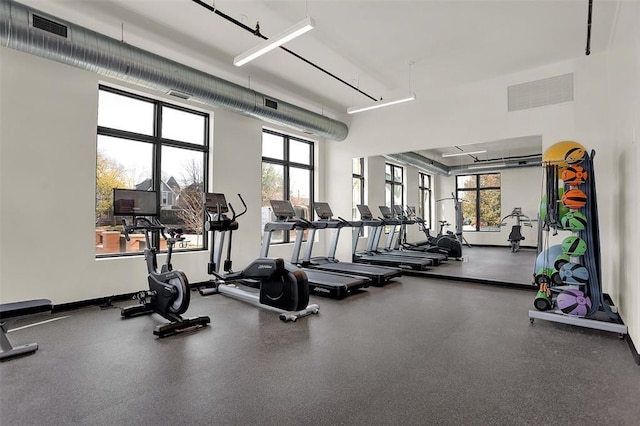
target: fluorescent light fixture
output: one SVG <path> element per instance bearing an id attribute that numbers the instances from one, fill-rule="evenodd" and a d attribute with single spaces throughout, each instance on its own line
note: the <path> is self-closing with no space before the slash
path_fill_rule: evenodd
<path id="1" fill-rule="evenodd" d="M 468 169 L 488 169 L 493 168 L 506 167 L 506 163 L 492 163 L 490 164 L 480 164 L 472 165 L 468 166 Z"/>
<path id="2" fill-rule="evenodd" d="M 346 110 L 348 114 L 352 114 L 370 110 L 383 107 L 389 106 L 401 103 L 415 100 L 416 97 L 414 93 L 411 93 L 407 96 L 403 97 L 389 100 L 385 101 L 379 101 L 375 103 L 368 106 L 362 107 L 350 107 Z"/>
<path id="3" fill-rule="evenodd" d="M 301 35 L 309 31 L 315 27 L 315 22 L 311 17 L 306 17 L 305 19 L 279 34 L 269 39 L 264 41 L 251 49 L 234 58 L 234 65 L 239 67 L 276 48 Z"/>
<path id="4" fill-rule="evenodd" d="M 442 156 L 443 158 L 450 157 L 467 155 L 480 154 L 488 152 L 485 150 L 478 150 L 476 151 L 465 152 L 447 153 L 443 153 Z"/>

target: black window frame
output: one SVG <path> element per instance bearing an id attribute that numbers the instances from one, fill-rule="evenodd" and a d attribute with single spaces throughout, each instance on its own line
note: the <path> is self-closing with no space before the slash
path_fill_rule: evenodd
<path id="1" fill-rule="evenodd" d="M 359 182 L 360 192 L 360 196 L 358 202 L 359 204 L 364 205 L 365 203 L 365 181 L 364 160 L 363 156 L 355 159 L 359 164 L 360 173 L 355 172 L 352 165 L 352 190 L 356 181 Z M 352 205 L 352 220 L 356 221 L 360 219 L 360 214 L 358 209 L 356 205 Z M 358 228 L 360 236 L 365 236 L 365 231 L 366 227 L 362 227 Z"/>
<path id="2" fill-rule="evenodd" d="M 418 214 L 423 216 L 422 218 L 428 225 L 430 229 L 432 226 L 432 205 L 433 201 L 432 176 L 423 172 L 419 172 L 418 193 L 419 191 L 419 207 Z M 427 185 L 424 184 L 425 180 L 429 181 Z M 426 200 L 424 199 L 426 194 Z"/>
<path id="3" fill-rule="evenodd" d="M 162 161 L 162 147 L 176 148 L 199 152 L 203 154 L 203 192 L 208 192 L 209 171 L 210 123 L 210 114 L 179 105 L 101 84 L 98 87 L 98 92 L 103 91 L 149 103 L 154 106 L 153 119 L 153 134 L 149 135 L 97 125 L 97 136 L 104 136 L 139 142 L 149 143 L 153 145 L 152 154 L 153 158 L 152 165 L 152 189 L 158 193 L 156 209 L 160 210 L 162 203 L 161 169 Z M 162 114 L 163 108 L 169 108 L 204 117 L 203 144 L 190 143 L 162 137 Z M 184 248 L 174 247 L 174 251 L 199 251 L 208 249 L 208 239 L 204 230 L 205 214 L 204 209 L 202 213 L 203 248 Z M 126 252 L 122 253 L 95 254 L 97 258 L 139 255 L 141 252 Z M 159 248 L 159 241 L 152 241 L 154 245 Z M 162 253 L 167 250 L 157 250 Z"/>
<path id="4" fill-rule="evenodd" d="M 269 129 L 263 128 L 261 134 L 269 134 L 283 138 L 283 159 L 262 156 L 261 164 L 264 163 L 277 165 L 283 167 L 283 196 L 284 200 L 290 201 L 290 169 L 293 168 L 308 170 L 310 178 L 309 199 L 309 213 L 311 217 L 306 219 L 312 220 L 314 216 L 314 202 L 315 196 L 314 192 L 315 182 L 315 142 L 311 140 L 305 139 Z M 309 145 L 309 164 L 298 163 L 290 160 L 290 142 L 292 141 L 304 143 Z M 282 241 L 273 242 L 272 245 L 292 243 L 291 233 L 287 232 L 282 232 L 283 236 Z"/>
<path id="5" fill-rule="evenodd" d="M 355 181 L 359 182 L 360 191 L 359 204 L 363 205 L 365 200 L 364 193 L 365 176 L 364 175 L 364 159 L 365 158 L 361 157 L 356 159 L 359 163 L 360 167 L 360 173 L 356 173 L 353 169 L 352 172 L 352 186 Z M 356 206 L 352 206 L 354 213 L 359 214 Z M 353 217 L 354 220 L 357 220 L 357 217 Z"/>
<path id="6" fill-rule="evenodd" d="M 387 185 L 391 185 L 390 198 L 391 199 L 385 200 L 388 207 L 393 211 L 393 208 L 395 205 L 394 201 L 395 187 L 398 186 L 401 188 L 401 202 L 400 206 L 404 209 L 405 198 L 404 183 L 404 174 L 405 170 L 404 167 L 391 163 L 385 163 L 385 191 Z M 394 178 L 396 169 L 400 169 L 401 182 L 396 182 Z M 390 179 L 386 178 L 386 167 L 390 167 Z"/>

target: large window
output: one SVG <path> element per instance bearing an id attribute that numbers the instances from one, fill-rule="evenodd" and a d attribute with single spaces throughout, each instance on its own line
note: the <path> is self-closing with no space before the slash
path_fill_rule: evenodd
<path id="1" fill-rule="evenodd" d="M 404 197 L 403 174 L 403 167 L 387 163 L 385 166 L 385 177 L 386 205 L 392 209 L 396 205 L 402 206 L 404 209 Z"/>
<path id="2" fill-rule="evenodd" d="M 289 200 L 293 204 L 297 216 L 309 220 L 313 219 L 312 201 L 314 184 L 313 179 L 314 171 L 313 142 L 264 129 L 262 136 L 262 229 L 267 222 L 274 219 L 271 213 L 270 200 Z M 291 242 L 295 233 L 274 232 L 272 236 L 272 243 Z"/>
<path id="3" fill-rule="evenodd" d="M 431 176 L 423 173 L 419 173 L 418 202 L 418 210 L 417 214 L 425 221 L 427 226 L 432 227 L 432 195 Z"/>
<path id="4" fill-rule="evenodd" d="M 456 184 L 457 188 L 457 197 L 462 202 L 463 214 L 463 230 L 468 231 L 500 231 L 501 207 L 501 176 L 498 172 L 493 174 L 463 175 L 457 176 Z"/>
<path id="5" fill-rule="evenodd" d="M 206 191 L 209 116 L 203 113 L 107 87 L 101 85 L 99 93 L 97 140 L 96 201 L 95 207 L 96 223 L 96 254 L 111 254 L 138 252 L 144 249 L 144 235 L 133 235 L 128 242 L 120 232 L 122 228 L 119 218 L 113 218 L 113 188 L 120 188 L 157 191 L 159 195 L 160 220 L 166 227 L 183 227 L 185 240 L 177 245 L 176 249 L 196 249 L 204 247 L 203 228 L 204 219 L 202 195 Z M 162 239 L 159 247 L 163 249 L 167 246 Z"/>

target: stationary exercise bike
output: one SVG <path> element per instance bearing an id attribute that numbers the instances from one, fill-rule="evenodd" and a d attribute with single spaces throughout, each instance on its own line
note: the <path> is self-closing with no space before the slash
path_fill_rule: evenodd
<path id="1" fill-rule="evenodd" d="M 513 225 L 510 233 L 508 239 L 511 248 L 511 252 L 516 252 L 519 250 L 521 241 L 525 240 L 525 238 L 521 232 L 522 225 L 532 227 L 531 220 L 528 216 L 522 214 L 521 208 L 517 207 L 518 208 L 514 208 L 512 212 L 501 220 L 500 226 L 505 226 L 507 225 L 505 221 L 513 216 L 517 223 Z"/>
<path id="2" fill-rule="evenodd" d="M 319 312 L 319 305 L 309 303 L 309 287 L 306 273 L 296 266 L 279 258 L 262 257 L 257 259 L 241 271 L 233 272 L 231 254 L 233 231 L 238 229 L 239 225 L 236 219 L 246 213 L 248 207 L 239 193 L 238 196 L 245 209 L 237 215 L 231 203 L 227 204 L 224 194 L 209 193 L 205 195 L 205 206 L 209 219 L 205 224 L 205 230 L 211 232 L 210 259 L 207 272 L 215 278 L 205 283 L 199 283 L 205 286 L 198 291 L 203 295 L 220 293 L 266 309 L 278 312 L 282 321 L 295 321 L 299 318 Z M 226 233 L 230 236 L 227 246 L 227 256 L 223 266 L 224 273 L 219 271 Z M 227 215 L 230 209 L 232 213 L 231 219 Z"/>
<path id="3" fill-rule="evenodd" d="M 156 192 L 148 191 L 114 189 L 114 216 L 132 216 L 132 221 L 129 225 L 124 217 L 122 221 L 126 240 L 130 242 L 130 234 L 136 231 L 144 231 L 145 240 L 144 257 L 147 265 L 149 289 L 137 292 L 133 298 L 138 300 L 139 304 L 121 309 L 121 317 L 128 318 L 148 314 L 157 313 L 171 322 L 156 326 L 153 333 L 161 338 L 187 331 L 193 331 L 203 327 L 210 323 L 210 318 L 206 316 L 200 316 L 192 318 L 184 318 L 180 315 L 186 312 L 190 303 L 190 294 L 189 285 L 186 275 L 181 271 L 173 269 L 171 261 L 173 247 L 176 242 L 184 240 L 181 229 L 168 229 L 156 218 L 159 214 Z M 167 240 L 167 253 L 166 262 L 158 269 L 156 244 L 160 242 L 160 235 Z M 165 235 L 165 230 L 169 233 L 169 237 Z"/>

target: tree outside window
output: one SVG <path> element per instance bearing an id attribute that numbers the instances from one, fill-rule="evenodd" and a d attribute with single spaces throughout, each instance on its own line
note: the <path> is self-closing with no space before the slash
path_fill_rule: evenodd
<path id="1" fill-rule="evenodd" d="M 457 176 L 456 182 L 458 199 L 462 201 L 463 215 L 463 231 L 500 231 L 501 207 L 501 176 L 498 172 L 492 174 L 464 175 Z"/>
<path id="2" fill-rule="evenodd" d="M 113 188 L 155 191 L 159 193 L 160 220 L 166 227 L 183 228 L 185 239 L 176 249 L 196 249 L 204 247 L 203 228 L 204 219 L 203 194 L 206 189 L 206 169 L 208 150 L 208 131 L 209 115 L 200 112 L 100 85 L 98 112 L 96 188 L 96 255 L 112 255 L 120 253 L 139 252 L 144 249 L 143 238 L 136 236 L 128 243 L 120 233 L 122 227 L 119 218 L 113 217 Z M 159 249 L 164 249 L 165 244 L 161 240 Z"/>

